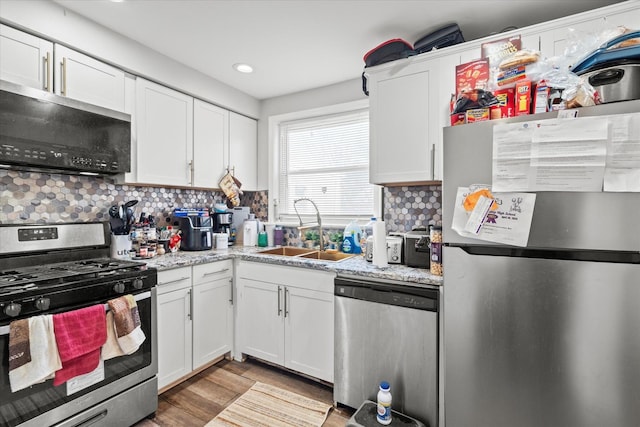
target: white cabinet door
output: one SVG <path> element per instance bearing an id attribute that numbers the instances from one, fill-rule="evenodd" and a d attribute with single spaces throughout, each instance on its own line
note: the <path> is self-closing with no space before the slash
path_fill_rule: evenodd
<path id="1" fill-rule="evenodd" d="M 159 288 L 158 303 L 158 323 L 157 327 L 158 333 L 158 387 L 161 389 L 191 372 L 192 368 L 192 332 L 190 304 L 191 300 L 191 288 L 184 288 L 162 294 Z"/>
<path id="2" fill-rule="evenodd" d="M 238 327 L 237 331 L 238 353 L 244 353 L 329 382 L 333 381 L 334 309 L 333 282 L 336 274 L 327 272 L 293 267 L 247 262 L 239 262 L 236 274 L 238 289 Z"/>
<path id="3" fill-rule="evenodd" d="M 55 83 L 54 81 L 55 93 L 68 97 L 121 112 L 125 112 L 125 75 L 123 71 L 78 52 L 72 50 L 60 45 L 56 44 L 54 48 L 55 66 L 54 71 Z"/>
<path id="4" fill-rule="evenodd" d="M 137 177 L 136 181 L 142 183 L 181 186 L 190 186 L 192 182 L 193 134 L 193 98 L 184 94 L 138 77 L 136 83 Z"/>
<path id="5" fill-rule="evenodd" d="M 284 340 L 283 323 L 284 317 L 283 286 L 239 277 L 237 279 L 239 296 L 238 297 L 238 329 L 239 351 L 273 363 L 284 365 Z"/>
<path id="6" fill-rule="evenodd" d="M 375 184 L 414 183 L 433 180 L 434 149 L 438 132 L 434 109 L 438 106 L 438 91 L 431 88 L 437 88 L 437 60 L 422 60 L 407 65 L 401 72 L 389 67 L 380 73 L 371 74 L 370 83 L 370 182 Z"/>
<path id="7" fill-rule="evenodd" d="M 220 180 L 226 172 L 228 153 L 229 127 L 229 112 L 217 106 L 195 99 L 194 104 L 193 149 L 194 172 L 193 183 L 194 187 L 218 188 Z"/>
<path id="8" fill-rule="evenodd" d="M 292 287 L 285 287 L 285 358 L 284 365 L 288 368 L 316 377 L 329 382 L 333 382 L 334 334 L 334 294 Z"/>
<path id="9" fill-rule="evenodd" d="M 234 172 L 234 176 L 242 183 L 242 190 L 251 191 L 257 191 L 257 121 L 230 111 L 229 116 L 229 167 Z"/>
<path id="10" fill-rule="evenodd" d="M 53 59 L 53 43 L 4 25 L 0 25 L 0 79 L 26 86 L 51 92 L 53 91 L 52 63 Z"/>
<path id="11" fill-rule="evenodd" d="M 620 8 L 627 9 L 622 11 L 610 12 L 600 10 L 596 10 L 591 13 L 582 14 L 577 17 L 568 17 L 561 26 L 541 32 L 541 49 L 543 56 L 551 57 L 552 56 L 563 55 L 571 42 L 572 35 L 578 40 L 583 39 L 601 31 L 613 29 L 618 26 L 624 26 L 631 29 L 637 30 L 640 24 L 640 7 L 636 1 L 635 6 L 632 1 L 625 4 L 619 4 Z"/>
<path id="12" fill-rule="evenodd" d="M 233 343 L 233 279 L 232 260 L 193 266 L 193 369 L 196 369 L 231 351 Z"/>

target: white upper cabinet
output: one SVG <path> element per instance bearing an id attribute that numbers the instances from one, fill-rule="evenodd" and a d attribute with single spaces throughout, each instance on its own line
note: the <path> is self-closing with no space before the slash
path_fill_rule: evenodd
<path id="1" fill-rule="evenodd" d="M 228 155 L 229 125 L 229 111 L 197 99 L 194 102 L 193 149 L 193 160 L 194 174 L 193 183 L 195 187 L 217 188 L 226 171 Z"/>
<path id="2" fill-rule="evenodd" d="M 191 186 L 193 178 L 193 98 L 182 93 L 137 77 L 136 82 L 136 133 L 137 182 L 141 183 L 182 186 Z"/>
<path id="3" fill-rule="evenodd" d="M 204 188 L 218 188 L 220 180 L 228 170 L 233 170 L 236 176 L 242 183 L 242 190 L 254 191 L 257 186 L 257 125 L 256 121 L 141 78 L 136 78 L 136 102 L 133 128 L 136 134 L 132 156 L 136 165 L 125 179 L 129 182 Z"/>
<path id="4" fill-rule="evenodd" d="M 541 33 L 541 51 L 543 55 L 549 57 L 563 55 L 567 46 L 570 41 L 571 33 L 576 32 L 579 37 L 607 29 L 613 29 L 618 26 L 625 26 L 633 30 L 638 30 L 640 27 L 640 2 L 624 2 L 610 7 L 566 18 L 559 22 L 564 25 L 554 25 L 554 27 L 546 30 Z"/>
<path id="5" fill-rule="evenodd" d="M 118 111 L 125 112 L 125 73 L 121 70 L 60 45 L 56 44 L 54 48 L 55 67 L 54 72 L 54 85 L 56 94 Z"/>
<path id="6" fill-rule="evenodd" d="M 439 98 L 439 60 L 426 60 L 417 56 L 396 62 L 389 66 L 368 73 L 368 83 L 370 95 L 370 182 L 375 184 L 408 183 L 434 180 L 435 153 L 438 133 L 436 114 L 439 105 L 443 104 Z"/>
<path id="7" fill-rule="evenodd" d="M 235 177 L 242 183 L 242 190 L 249 191 L 257 191 L 257 121 L 233 112 L 229 112 L 229 154 L 228 167 L 233 172 Z"/>
<path id="8" fill-rule="evenodd" d="M 26 86 L 51 92 L 53 91 L 52 63 L 53 59 L 53 43 L 7 26 L 0 24 L 0 79 Z"/>

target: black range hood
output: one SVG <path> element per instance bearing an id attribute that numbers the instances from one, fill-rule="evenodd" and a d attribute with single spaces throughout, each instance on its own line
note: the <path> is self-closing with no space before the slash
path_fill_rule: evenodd
<path id="1" fill-rule="evenodd" d="M 7 169 L 32 170 L 68 173 L 111 175 L 130 171 L 131 159 L 131 119 L 130 115 L 78 101 L 39 90 L 0 80 L 0 167 Z"/>

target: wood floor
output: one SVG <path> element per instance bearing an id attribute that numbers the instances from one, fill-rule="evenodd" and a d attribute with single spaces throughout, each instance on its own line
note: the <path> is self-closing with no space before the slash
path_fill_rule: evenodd
<path id="1" fill-rule="evenodd" d="M 331 387 L 316 382 L 254 360 L 249 359 L 244 362 L 224 360 L 203 371 L 195 376 L 163 393 L 159 396 L 158 409 L 155 418 L 137 423 L 135 427 L 177 426 L 184 427 L 202 427 L 245 392 L 257 381 L 273 385 L 331 405 L 333 403 Z M 344 427 L 354 411 L 348 408 L 340 407 L 331 409 L 323 427 Z"/>

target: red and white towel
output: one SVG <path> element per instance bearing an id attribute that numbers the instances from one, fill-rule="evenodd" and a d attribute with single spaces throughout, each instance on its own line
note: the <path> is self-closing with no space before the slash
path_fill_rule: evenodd
<path id="1" fill-rule="evenodd" d="M 126 295 L 115 299 L 107 301 L 110 309 L 106 316 L 107 341 L 102 349 L 102 357 L 104 361 L 118 356 L 133 354 L 147 338 L 141 328 L 140 318 L 136 301 L 132 295 Z"/>
<path id="2" fill-rule="evenodd" d="M 55 337 L 63 369 L 56 371 L 53 384 L 57 386 L 72 378 L 92 371 L 99 365 L 101 348 L 106 341 L 107 335 L 105 326 L 106 319 L 104 306 L 100 304 L 69 312 L 53 315 Z"/>
<path id="3" fill-rule="evenodd" d="M 15 392 L 54 377 L 54 371 L 62 368 L 54 333 L 52 315 L 43 315 L 11 322 L 10 326 L 9 349 L 9 375 L 11 391 Z"/>

